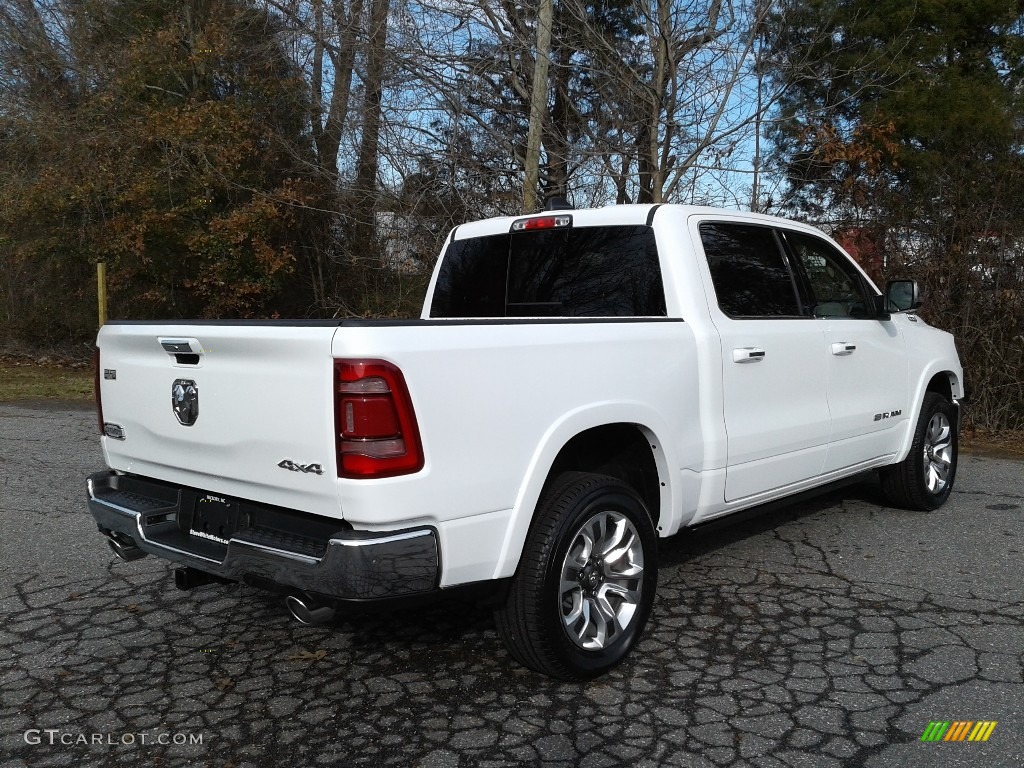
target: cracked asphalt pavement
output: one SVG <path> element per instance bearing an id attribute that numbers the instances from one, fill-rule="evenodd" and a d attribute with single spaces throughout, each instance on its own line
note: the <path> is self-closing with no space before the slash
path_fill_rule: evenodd
<path id="1" fill-rule="evenodd" d="M 330 627 L 306 628 L 289 619 L 279 597 L 241 585 L 209 585 L 186 593 L 175 589 L 168 563 L 152 558 L 122 564 L 108 551 L 85 507 L 84 478 L 103 466 L 91 410 L 6 403 L 0 409 L 0 766 L 241 766 L 339 764 L 349 766 L 754 766 L 761 768 L 1024 766 L 1024 600 L 1022 582 L 1024 463 L 964 455 L 951 502 L 932 514 L 885 509 L 872 478 L 662 542 L 659 592 L 645 637 L 628 661 L 606 677 L 587 685 L 556 682 L 520 668 L 504 653 L 486 609 L 464 601 L 342 618 Z M 923 742 L 924 730 L 935 721 L 996 721 L 986 742 Z"/>

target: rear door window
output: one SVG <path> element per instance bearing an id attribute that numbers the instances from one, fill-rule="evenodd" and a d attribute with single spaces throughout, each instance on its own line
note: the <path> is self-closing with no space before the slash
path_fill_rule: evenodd
<path id="1" fill-rule="evenodd" d="M 666 308 L 659 261 L 653 230 L 646 226 L 616 226 L 612 227 L 586 227 L 509 233 L 451 242 L 444 257 L 435 287 L 430 315 L 436 318 L 570 317 L 637 317 L 665 316 Z"/>
<path id="2" fill-rule="evenodd" d="M 798 301 L 795 281 L 775 231 L 765 226 L 715 222 L 703 222 L 699 229 L 719 307 L 726 316 L 734 318 L 798 317 L 802 315 Z"/>

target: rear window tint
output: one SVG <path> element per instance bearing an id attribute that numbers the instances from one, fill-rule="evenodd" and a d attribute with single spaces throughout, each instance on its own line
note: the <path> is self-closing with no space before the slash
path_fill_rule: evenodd
<path id="1" fill-rule="evenodd" d="M 762 226 L 726 223 L 701 223 L 700 234 L 720 309 L 727 315 L 734 318 L 780 317 L 796 317 L 801 315 L 793 279 L 773 230 Z"/>
<path id="2" fill-rule="evenodd" d="M 441 318 L 474 317 L 601 317 L 664 316 L 667 311 L 653 229 L 645 226 L 615 226 L 499 234 L 494 236 L 453 241 L 445 254 L 435 288 L 430 317 Z"/>

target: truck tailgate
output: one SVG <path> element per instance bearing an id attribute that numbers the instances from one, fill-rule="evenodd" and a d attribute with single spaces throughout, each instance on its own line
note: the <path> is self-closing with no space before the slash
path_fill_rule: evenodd
<path id="1" fill-rule="evenodd" d="M 101 439 L 110 468 L 220 494 L 340 518 L 336 486 L 331 344 L 338 323 L 277 324 L 240 322 L 236 324 L 115 323 L 104 326 L 99 333 L 101 402 L 108 435 Z"/>

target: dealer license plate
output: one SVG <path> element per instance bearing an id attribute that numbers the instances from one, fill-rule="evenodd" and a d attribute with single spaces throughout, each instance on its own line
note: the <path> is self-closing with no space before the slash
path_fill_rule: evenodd
<path id="1" fill-rule="evenodd" d="M 236 532 L 238 524 L 238 503 L 209 493 L 197 498 L 189 534 L 227 544 L 232 535 Z"/>

